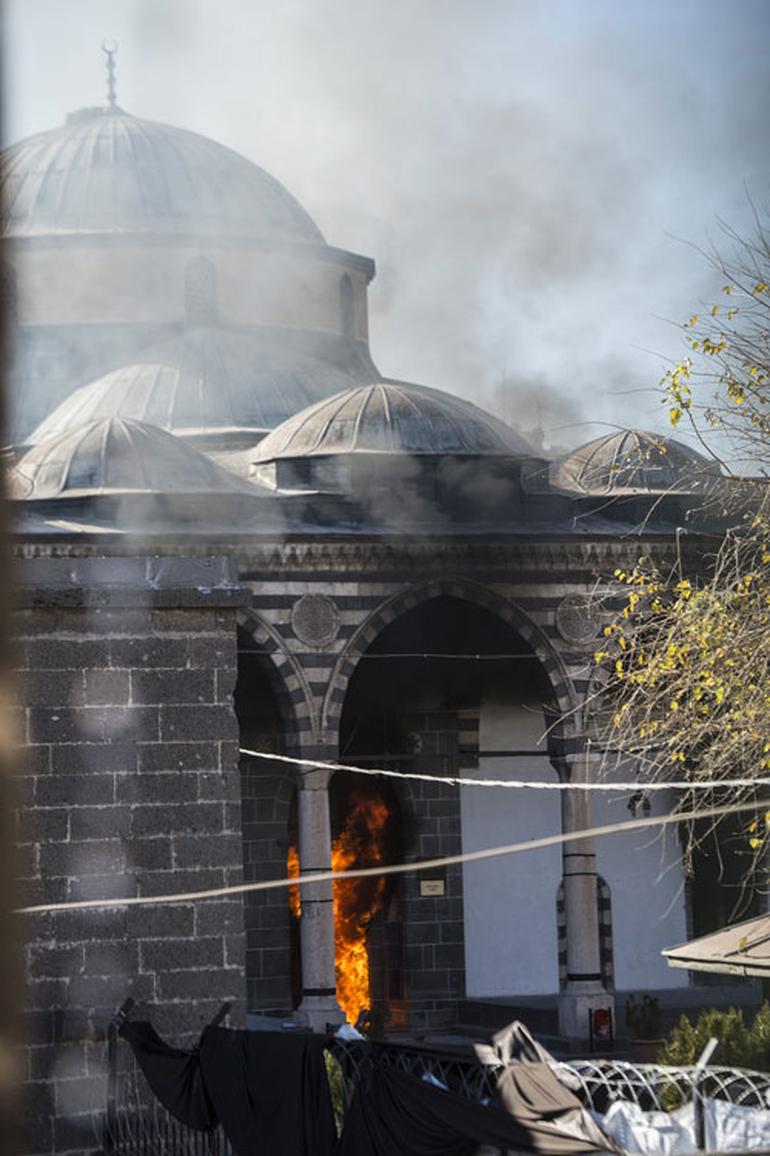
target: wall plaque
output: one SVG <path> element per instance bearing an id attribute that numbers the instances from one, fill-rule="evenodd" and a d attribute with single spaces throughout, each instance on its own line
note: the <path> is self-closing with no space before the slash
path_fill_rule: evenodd
<path id="1" fill-rule="evenodd" d="M 299 641 L 309 646 L 316 647 L 328 644 L 336 638 L 340 624 L 339 613 L 335 604 L 328 596 L 320 594 L 304 594 L 296 601 L 291 612 L 291 623 L 293 631 Z"/>
<path id="2" fill-rule="evenodd" d="M 585 594 L 576 593 L 567 595 L 560 602 L 556 610 L 556 626 L 559 633 L 565 641 L 575 644 L 585 644 L 596 638 L 600 625 L 599 604 L 597 599 Z"/>

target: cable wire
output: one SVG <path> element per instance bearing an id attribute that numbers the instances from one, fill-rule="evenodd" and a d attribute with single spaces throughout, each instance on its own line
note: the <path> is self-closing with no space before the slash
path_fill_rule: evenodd
<path id="1" fill-rule="evenodd" d="M 607 835 L 651 828 L 757 810 L 757 804 L 739 803 L 689 812 L 638 819 L 547 836 L 532 840 L 414 862 L 353 869 L 342 872 L 320 871 L 294 877 L 231 885 L 215 888 L 169 895 L 125 897 L 113 899 L 78 900 L 16 908 L 15 914 L 37 914 L 90 909 L 101 909 L 192 902 L 240 894 L 356 878 L 404 874 L 435 869 L 511 855 Z"/>
<path id="2" fill-rule="evenodd" d="M 676 780 L 661 782 L 552 782 L 521 780 L 506 780 L 457 776 L 443 776 L 419 772 L 412 772 L 381 768 L 366 768 L 333 762 L 299 758 L 278 754 L 239 748 L 239 753 L 254 758 L 325 770 L 342 771 L 377 777 L 383 776 L 404 779 L 412 779 L 456 786 L 471 786 L 516 789 L 562 791 L 570 790 L 604 792 L 648 792 L 678 790 L 712 790 L 725 788 L 770 786 L 770 778 L 737 778 L 725 780 L 700 781 Z M 533 757 L 528 753 L 507 756 L 514 757 Z"/>

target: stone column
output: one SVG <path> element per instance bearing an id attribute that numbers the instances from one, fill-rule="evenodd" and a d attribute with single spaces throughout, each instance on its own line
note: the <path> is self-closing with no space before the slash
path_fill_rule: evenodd
<path id="1" fill-rule="evenodd" d="M 313 1030 L 323 1031 L 328 1023 L 343 1023 L 345 1018 L 336 999 L 335 947 L 332 882 L 321 882 L 301 887 L 301 916 L 300 925 L 303 992 L 298 1014 Z M 298 785 L 298 823 L 300 876 L 331 869 L 331 834 L 329 800 L 329 786 L 332 772 L 320 769 L 301 770 Z M 309 757 L 329 757 L 329 752 L 325 749 L 322 755 L 305 753 Z"/>
<path id="2" fill-rule="evenodd" d="M 563 877 L 567 958 L 567 979 L 559 1000 L 559 1032 L 569 1040 L 586 1041 L 590 1038 L 590 1014 L 595 1007 L 613 1007 L 613 997 L 602 985 L 600 954 L 600 935 L 597 900 L 597 878 L 595 845 L 592 837 L 572 840 L 563 844 Z M 562 830 L 566 834 L 590 828 L 593 824 L 593 807 L 590 791 L 562 791 Z M 562 756 L 558 761 L 561 779 L 575 783 L 591 781 L 594 756 L 587 752 Z"/>

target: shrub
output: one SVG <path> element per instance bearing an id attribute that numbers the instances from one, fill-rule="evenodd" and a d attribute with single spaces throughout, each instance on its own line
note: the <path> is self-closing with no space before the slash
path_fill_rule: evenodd
<path id="1" fill-rule="evenodd" d="M 770 1005 L 765 1001 L 749 1026 L 745 1024 L 742 1012 L 733 1006 L 725 1010 L 709 1009 L 702 1011 L 693 1025 L 686 1015 L 682 1015 L 678 1026 L 673 1029 L 658 1058 L 659 1063 L 680 1066 L 689 1066 L 695 1064 L 710 1038 L 716 1037 L 720 1042 L 714 1058 L 718 1065 L 770 1070 Z"/>

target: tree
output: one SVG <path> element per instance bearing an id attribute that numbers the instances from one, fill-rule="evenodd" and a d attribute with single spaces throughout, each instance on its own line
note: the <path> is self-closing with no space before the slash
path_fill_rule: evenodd
<path id="1" fill-rule="evenodd" d="M 599 727 L 601 743 L 614 759 L 635 758 L 642 778 L 683 780 L 694 785 L 678 801 L 683 812 L 715 804 L 714 794 L 702 786 L 724 780 L 731 781 L 730 800 L 758 799 L 756 788 L 736 781 L 770 776 L 770 408 L 770 222 L 755 214 L 756 232 L 748 241 L 726 229 L 731 255 L 727 260 L 716 249 L 707 256 L 723 280 L 719 299 L 689 318 L 683 329 L 688 353 L 664 375 L 659 387 L 672 427 L 688 426 L 701 448 L 721 465 L 726 476 L 702 497 L 717 510 L 724 533 L 713 552 L 691 573 L 680 560 L 669 573 L 642 556 L 634 567 L 613 574 L 621 593 L 621 609 L 606 626 L 594 659 L 605 677 L 603 701 L 610 704 Z M 750 846 L 759 853 L 770 833 L 770 811 L 760 807 L 746 834 Z"/>

